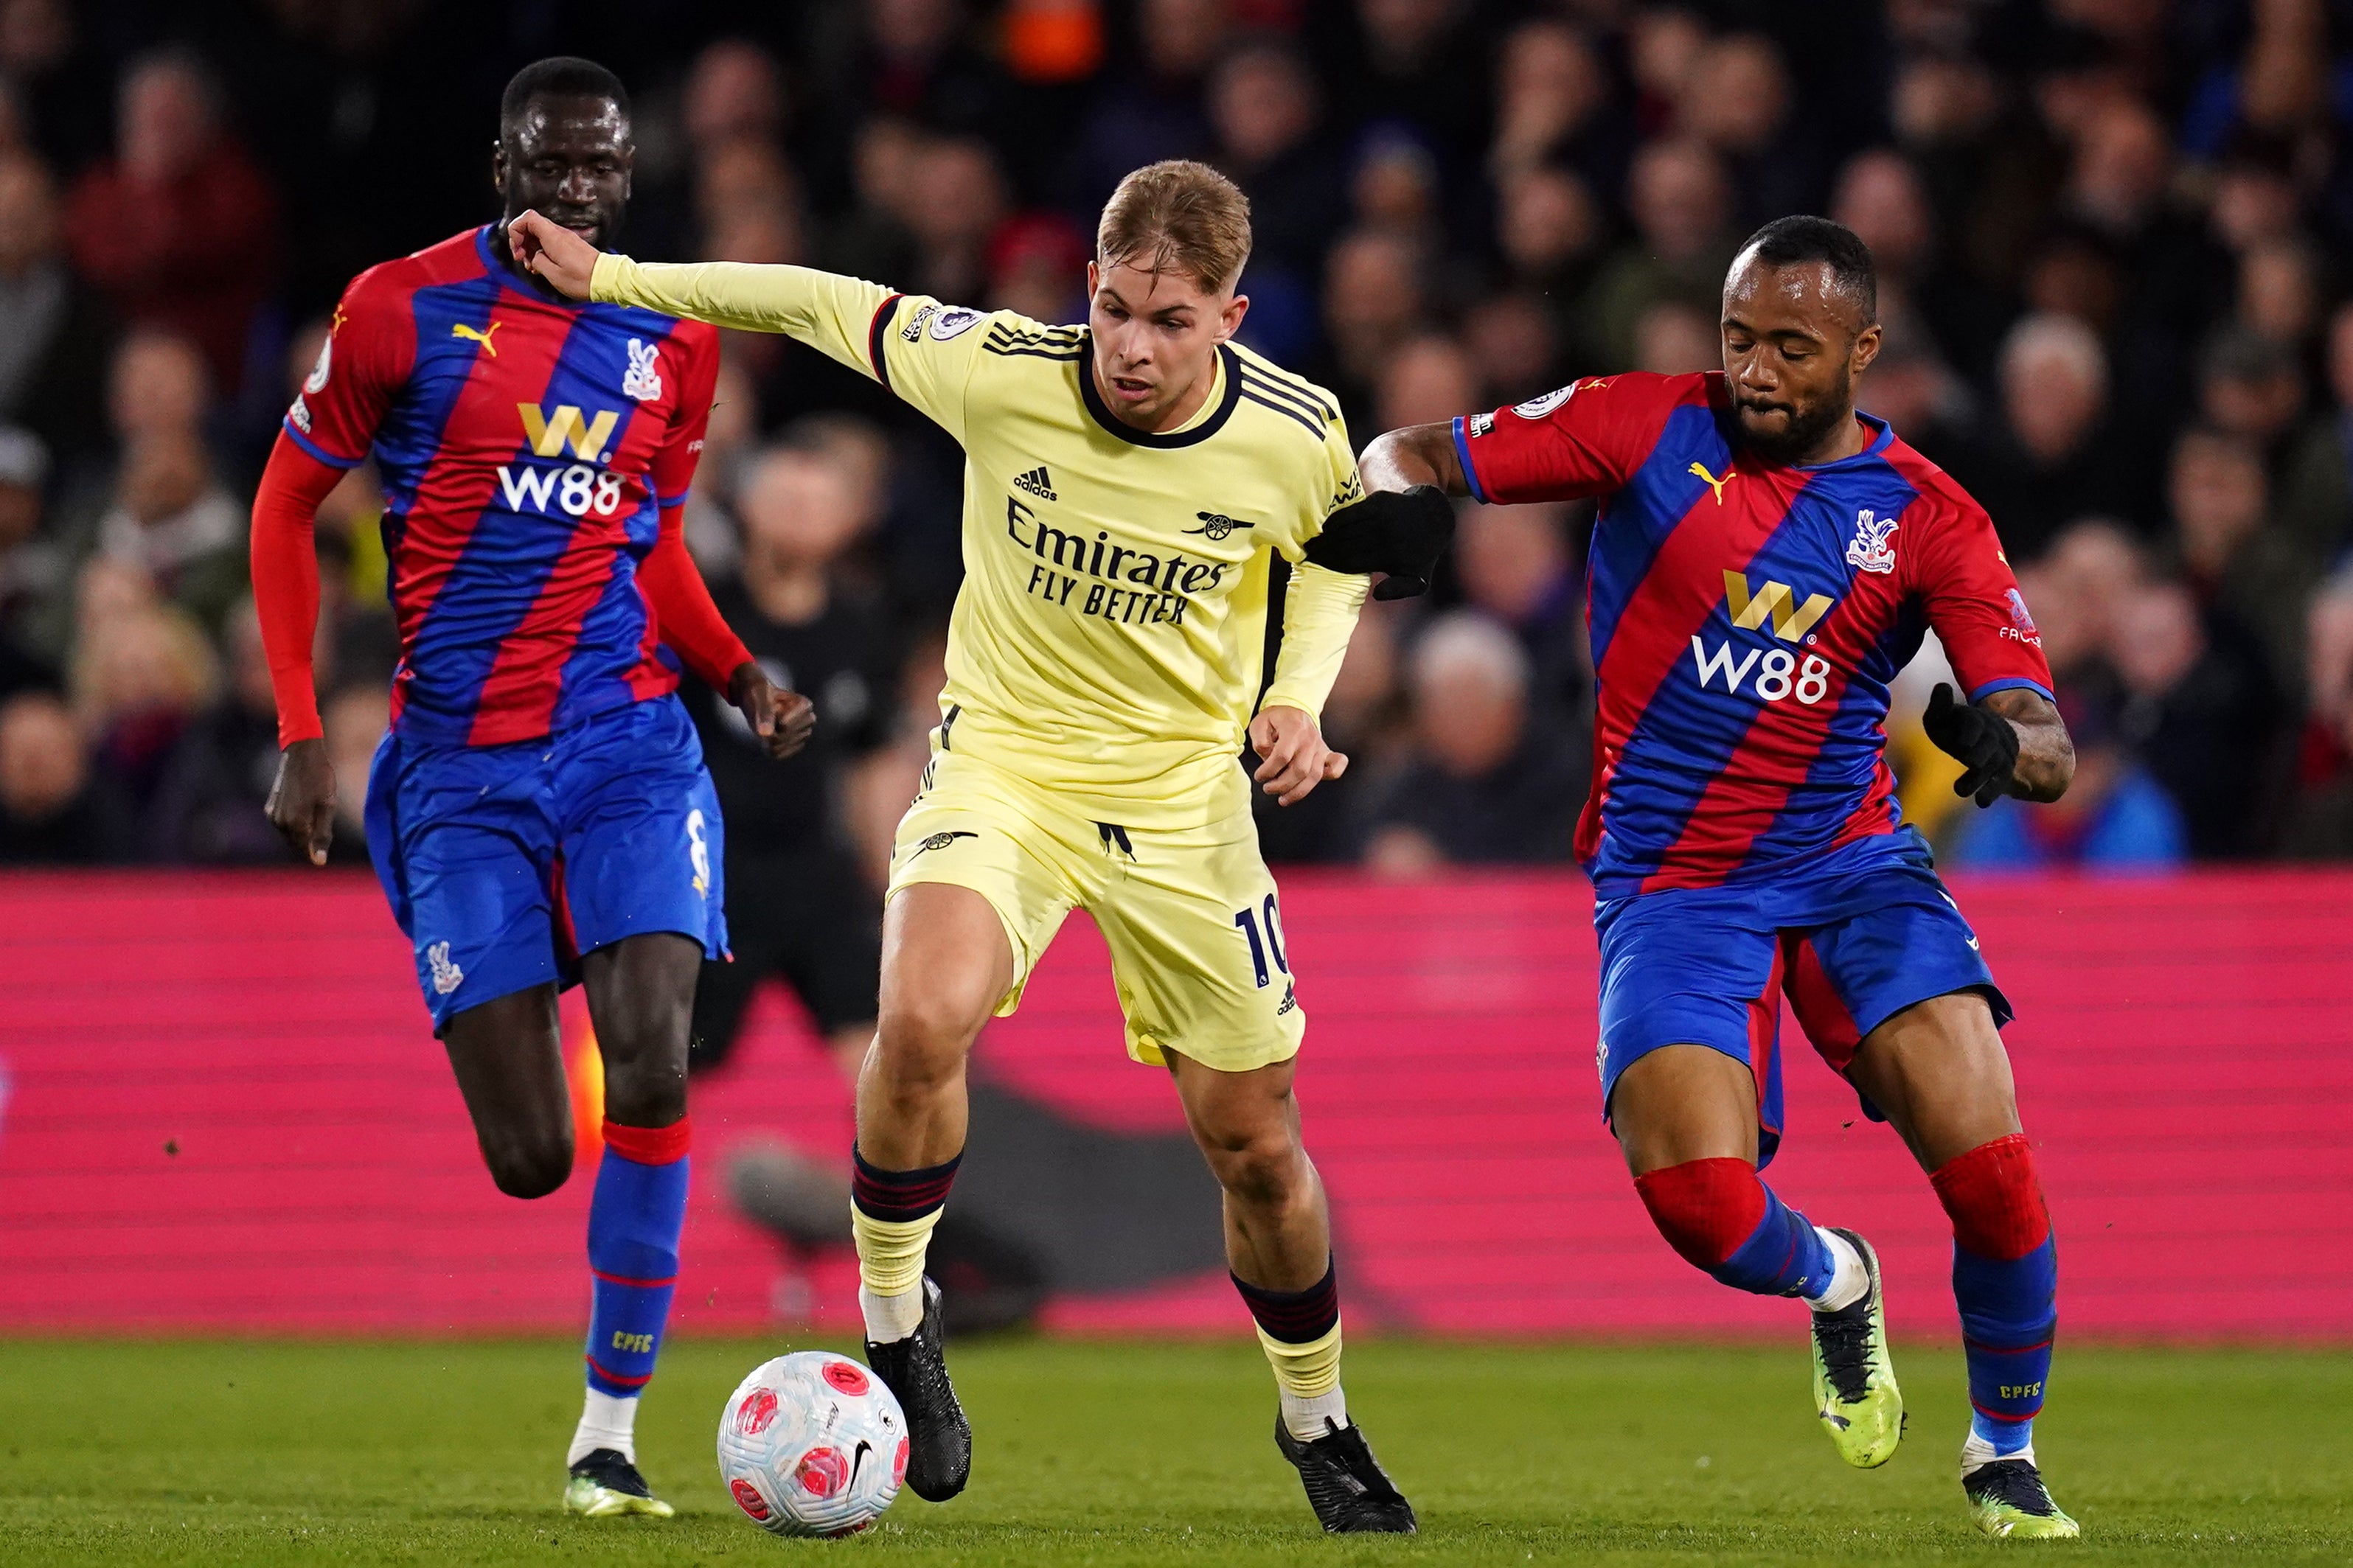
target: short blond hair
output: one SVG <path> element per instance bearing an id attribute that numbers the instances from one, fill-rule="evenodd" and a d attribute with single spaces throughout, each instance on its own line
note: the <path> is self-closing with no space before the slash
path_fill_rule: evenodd
<path id="1" fill-rule="evenodd" d="M 1208 165 L 1193 161 L 1167 160 L 1137 169 L 1124 178 L 1103 210 L 1097 231 L 1097 261 L 1106 268 L 1129 261 L 1154 272 L 1171 271 L 1187 278 L 1208 293 L 1219 293 L 1238 280 L 1251 247 L 1249 200 L 1233 182 Z"/>

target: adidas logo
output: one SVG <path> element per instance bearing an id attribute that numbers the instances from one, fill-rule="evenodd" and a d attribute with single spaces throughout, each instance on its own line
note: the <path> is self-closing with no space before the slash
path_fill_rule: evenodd
<path id="1" fill-rule="evenodd" d="M 1046 500 L 1051 501 L 1060 500 L 1052 488 L 1048 468 L 1042 465 L 1014 479 L 1012 484 L 1017 489 Z"/>

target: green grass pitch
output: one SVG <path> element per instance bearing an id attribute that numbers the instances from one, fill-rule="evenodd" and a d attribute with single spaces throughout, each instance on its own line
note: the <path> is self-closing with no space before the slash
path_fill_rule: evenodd
<path id="1" fill-rule="evenodd" d="M 1968 1531 L 1954 1473 L 1964 1405 L 1958 1355 L 1915 1347 L 1897 1360 L 1914 1417 L 1904 1450 L 1880 1472 L 1840 1466 L 1810 1417 L 1804 1348 L 1481 1347 L 1367 1341 L 1348 1352 L 1351 1405 L 1422 1516 L 1418 1540 L 1324 1540 L 1271 1440 L 1272 1390 L 1254 1345 L 1009 1342 L 958 1347 L 953 1362 L 977 1433 L 974 1486 L 945 1508 L 905 1497 L 866 1538 L 839 1542 L 774 1542 L 739 1518 L 716 1479 L 712 1439 L 723 1398 L 759 1359 L 809 1342 L 674 1341 L 640 1417 L 640 1461 L 681 1515 L 670 1523 L 572 1521 L 559 1511 L 560 1459 L 579 1401 L 574 1349 L 554 1342 L 403 1344 L 30 1342 L 0 1352 L 0 1562 L 11 1563 L 759 1563 L 1071 1564 L 1958 1563 L 2027 1550 L 2110 1564 L 2353 1562 L 2353 1357 L 2344 1354 L 2063 1349 L 2038 1446 L 2059 1498 L 2085 1526 L 2079 1545 L 1989 1543 Z"/>

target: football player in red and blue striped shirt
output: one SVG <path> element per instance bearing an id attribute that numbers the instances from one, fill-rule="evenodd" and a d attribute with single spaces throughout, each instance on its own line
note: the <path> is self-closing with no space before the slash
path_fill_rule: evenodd
<path id="1" fill-rule="evenodd" d="M 1854 386 L 1880 347 L 1870 252 L 1840 225 L 1801 216 L 1771 223 L 1744 247 L 1725 285 L 1722 373 L 1590 378 L 1517 406 L 1390 433 L 1364 455 L 1367 489 L 1406 492 L 1424 485 L 1495 503 L 1599 498 L 1588 570 L 1588 616 L 1598 690 L 1595 774 L 1577 847 L 1595 883 L 1602 963 L 1599 1065 L 1604 1106 L 1651 1215 L 1677 1251 L 1728 1285 L 1811 1303 L 1818 1413 L 1843 1458 L 1865 1468 L 1892 1457 L 1904 1418 L 1886 1345 L 1876 1257 L 1853 1232 L 1815 1227 L 1759 1181 L 1782 1123 L 1778 1033 L 1784 994 L 1816 1048 L 1907 1142 L 1950 1215 L 1974 1415 L 1961 1466 L 1973 1517 L 1989 1534 L 2075 1535 L 2042 1484 L 2031 1447 L 2055 1326 L 2055 1252 L 1998 1029 L 2011 1014 L 1917 831 L 1903 822 L 1884 754 L 1890 685 L 1932 629 L 1951 658 L 1966 700 L 1940 687 L 1927 714 L 1930 736 L 1966 763 L 1962 794 L 2055 800 L 2072 778 L 2073 757 L 2036 630 L 1987 514 L 1948 477 L 1854 405 Z"/>
<path id="2" fill-rule="evenodd" d="M 502 220 L 370 269 L 346 289 L 319 360 L 287 416 L 255 501 L 252 574 L 277 693 L 283 753 L 269 815 L 297 849 L 323 863 L 335 790 L 315 700 L 311 654 L 319 599 L 311 533 L 316 508 L 344 473 L 373 456 L 386 493 L 383 524 L 400 649 L 390 729 L 364 784 L 370 855 L 414 952 L 419 982 L 500 1190 L 530 1199 L 561 1186 L 575 1160 L 555 1001 L 559 986 L 585 981 L 605 1071 L 604 1148 L 587 1226 L 592 1293 L 585 1410 L 568 1458 L 567 1508 L 586 1515 L 670 1514 L 634 1467 L 633 1414 L 654 1364 L 676 1277 L 688 1180 L 687 1052 L 691 1005 L 702 961 L 724 952 L 723 820 L 694 729 L 675 694 L 682 664 L 725 693 L 778 756 L 798 749 L 815 721 L 807 700 L 774 687 L 721 617 L 683 545 L 680 512 L 702 446 L 718 362 L 714 330 L 648 310 L 569 302 L 512 267 Z M 561 57 L 528 66 L 506 89 L 493 172 L 509 218 L 533 208 L 602 247 L 614 239 L 628 196 L 632 152 L 627 95 L 608 70 Z"/>

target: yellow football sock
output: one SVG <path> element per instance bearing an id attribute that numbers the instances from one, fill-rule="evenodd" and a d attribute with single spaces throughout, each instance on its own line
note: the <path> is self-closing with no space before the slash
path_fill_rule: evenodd
<path id="1" fill-rule="evenodd" d="M 1293 1343 L 1275 1339 L 1261 1327 L 1258 1335 L 1282 1391 L 1304 1400 L 1333 1393 L 1338 1386 L 1342 1340 L 1342 1327 L 1336 1321 L 1333 1328 L 1320 1338 L 1304 1343 Z"/>
<path id="2" fill-rule="evenodd" d="M 901 1222 L 875 1220 L 853 1204 L 852 1226 L 861 1285 L 875 1296 L 894 1297 L 916 1290 L 922 1279 L 929 1238 L 944 1210 L 936 1208 L 916 1219 Z"/>

